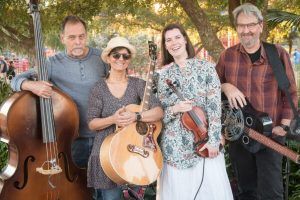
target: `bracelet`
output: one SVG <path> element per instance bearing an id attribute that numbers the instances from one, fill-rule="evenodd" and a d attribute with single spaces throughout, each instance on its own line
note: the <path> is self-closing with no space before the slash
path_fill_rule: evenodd
<path id="1" fill-rule="evenodd" d="M 140 113 L 138 112 L 134 113 L 136 114 L 136 121 L 141 121 L 142 117 Z"/>

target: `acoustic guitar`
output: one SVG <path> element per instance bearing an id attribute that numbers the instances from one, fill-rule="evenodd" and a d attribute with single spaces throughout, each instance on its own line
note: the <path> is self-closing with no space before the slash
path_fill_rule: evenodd
<path id="1" fill-rule="evenodd" d="M 223 125 L 222 130 L 226 139 L 230 141 L 234 141 L 240 139 L 242 143 L 247 150 L 254 153 L 265 147 L 270 148 L 282 155 L 288 158 L 297 164 L 300 164 L 300 155 L 285 146 L 278 143 L 270 138 L 272 131 L 272 120 L 267 113 L 261 112 L 253 108 L 249 101 L 247 101 L 247 105 L 240 109 L 235 109 L 230 107 L 229 103 L 225 95 L 222 95 L 222 123 Z"/>
<path id="2" fill-rule="evenodd" d="M 151 123 L 139 122 L 133 123 L 121 129 L 117 129 L 115 133 L 108 136 L 103 142 L 100 148 L 100 163 L 106 175 L 114 182 L 121 185 L 125 184 L 144 185 L 148 185 L 154 182 L 158 177 L 162 168 L 163 160 L 161 151 L 157 142 L 157 138 L 160 133 L 162 126 L 161 121 Z M 153 83 L 153 76 L 156 60 L 156 46 L 153 42 L 149 42 L 149 49 L 151 61 L 150 68 L 148 72 L 146 85 L 143 98 L 141 105 L 137 105 L 131 104 L 125 107 L 126 109 L 132 112 L 141 112 L 149 109 L 149 101 Z"/>

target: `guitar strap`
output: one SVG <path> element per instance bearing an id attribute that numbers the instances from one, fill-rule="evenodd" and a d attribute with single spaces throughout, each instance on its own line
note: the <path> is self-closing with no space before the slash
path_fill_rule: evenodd
<path id="1" fill-rule="evenodd" d="M 266 51 L 267 56 L 269 61 L 271 65 L 276 79 L 278 83 L 279 88 L 286 94 L 290 105 L 293 111 L 294 117 L 295 121 L 296 119 L 296 124 L 294 133 L 299 134 L 300 134 L 300 117 L 294 104 L 290 93 L 289 91 L 290 83 L 288 79 L 285 71 L 285 67 L 280 58 L 277 50 L 275 45 L 269 43 L 263 42 L 263 45 Z"/>

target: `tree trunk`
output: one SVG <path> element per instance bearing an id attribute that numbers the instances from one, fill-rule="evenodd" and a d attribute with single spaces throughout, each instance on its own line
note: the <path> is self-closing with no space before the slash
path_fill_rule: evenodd
<path id="1" fill-rule="evenodd" d="M 224 48 L 221 42 L 218 38 L 216 34 L 216 32 L 211 25 L 204 11 L 203 11 L 195 0 L 178 0 L 178 1 L 181 5 L 195 26 L 197 30 L 204 47 L 209 53 L 215 62 L 217 62 L 220 54 Z"/>
<path id="2" fill-rule="evenodd" d="M 267 37 L 268 37 L 269 29 L 268 29 L 266 16 L 268 7 L 268 0 L 264 0 L 263 4 L 262 5 L 261 11 L 264 18 L 263 27 L 263 31 L 261 35 L 261 39 L 264 41 L 266 41 Z"/>
<path id="3" fill-rule="evenodd" d="M 241 5 L 240 2 L 240 0 L 228 0 L 228 10 L 230 22 L 233 27 L 235 27 L 234 17 L 233 16 L 232 11 L 237 7 Z"/>

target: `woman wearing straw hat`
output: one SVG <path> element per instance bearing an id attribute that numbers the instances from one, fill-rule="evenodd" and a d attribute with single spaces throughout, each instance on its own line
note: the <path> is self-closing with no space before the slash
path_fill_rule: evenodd
<path id="1" fill-rule="evenodd" d="M 92 89 L 90 94 L 88 112 L 88 121 L 90 129 L 96 131 L 96 134 L 91 155 L 89 159 L 87 177 L 88 175 L 88 187 L 92 187 L 96 189 L 97 199 L 101 199 L 108 200 L 118 200 L 121 198 L 122 192 L 121 188 L 107 177 L 100 165 L 99 156 L 100 147 L 104 139 L 110 134 L 114 132 L 116 125 L 123 127 L 128 125 L 138 120 L 145 121 L 145 122 L 156 121 L 162 118 L 163 112 L 158 99 L 151 95 L 150 100 L 150 110 L 144 111 L 138 117 L 136 113 L 125 110 L 124 106 L 131 104 L 140 104 L 143 96 L 145 85 L 145 81 L 141 79 L 127 76 L 127 70 L 131 60 L 135 55 L 136 52 L 135 47 L 130 44 L 126 38 L 120 37 L 115 37 L 110 40 L 107 46 L 103 51 L 101 56 L 102 60 L 110 65 L 110 72 L 108 77 L 97 82 L 95 86 Z"/>

